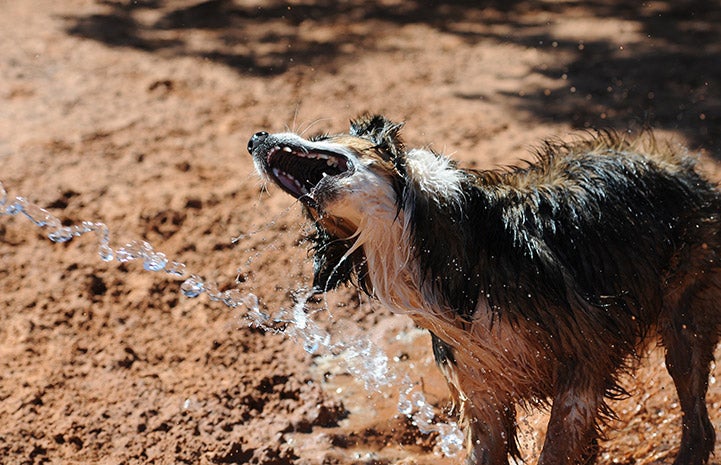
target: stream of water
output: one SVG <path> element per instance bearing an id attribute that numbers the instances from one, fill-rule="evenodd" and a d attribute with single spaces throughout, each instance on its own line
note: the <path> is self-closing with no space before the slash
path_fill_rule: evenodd
<path id="1" fill-rule="evenodd" d="M 278 333 L 279 322 L 285 324 L 281 333 L 299 342 L 307 353 L 315 354 L 321 351 L 329 353 L 340 358 L 350 374 L 364 382 L 366 389 L 376 391 L 394 388 L 399 390 L 398 409 L 400 413 L 409 417 L 414 425 L 424 434 L 438 432 L 437 450 L 445 456 L 456 456 L 463 449 L 463 436 L 455 422 L 437 422 L 434 407 L 427 401 L 418 383 L 414 383 L 409 375 L 401 373 L 390 365 L 388 357 L 381 348 L 362 337 L 337 340 L 313 320 L 306 307 L 312 293 L 308 291 L 298 291 L 293 308 L 277 310 L 273 315 L 263 311 L 256 296 L 251 293 L 243 293 L 237 288 L 221 291 L 216 283 L 204 280 L 200 275 L 188 273 L 185 264 L 171 259 L 147 242 L 134 240 L 114 250 L 110 244 L 110 231 L 103 222 L 85 221 L 65 227 L 60 220 L 48 211 L 20 196 L 10 198 L 0 181 L 0 216 L 23 216 L 43 230 L 48 239 L 56 243 L 62 243 L 87 234 L 95 235 L 98 242 L 98 254 L 100 259 L 106 262 L 116 261 L 122 263 L 134 261 L 142 262 L 143 269 L 154 272 L 163 272 L 175 278 L 184 278 L 179 289 L 186 298 L 197 298 L 204 293 L 210 300 L 220 302 L 231 309 L 241 308 L 247 325 Z"/>

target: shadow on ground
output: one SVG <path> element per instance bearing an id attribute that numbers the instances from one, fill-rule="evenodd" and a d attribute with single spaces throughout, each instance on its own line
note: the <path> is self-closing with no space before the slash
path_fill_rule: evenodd
<path id="1" fill-rule="evenodd" d="M 68 34 L 99 41 L 114 47 L 129 47 L 171 56 L 193 56 L 222 63 L 245 75 L 270 76 L 285 74 L 300 64 L 309 69 L 332 73 L 340 64 L 381 46 L 379 38 L 406 24 L 424 24 L 441 32 L 458 35 L 470 43 L 489 41 L 518 44 L 530 48 L 553 47 L 571 57 L 532 71 L 560 81 L 574 92 L 550 93 L 541 87 L 498 96 L 541 120 L 570 121 L 577 128 L 610 126 L 637 128 L 643 125 L 681 131 L 693 145 L 707 148 L 717 159 L 721 159 L 721 2 L 691 1 L 625 2 L 620 0 L 581 2 L 547 2 L 535 0 L 470 2 L 408 1 L 389 6 L 378 0 L 267 2 L 260 6 L 243 6 L 231 0 L 208 0 L 203 2 L 159 0 L 105 1 L 105 13 L 65 18 Z M 627 46 L 612 40 L 572 40 L 554 35 L 552 24 L 570 17 L 616 18 L 634 25 L 646 38 Z"/>

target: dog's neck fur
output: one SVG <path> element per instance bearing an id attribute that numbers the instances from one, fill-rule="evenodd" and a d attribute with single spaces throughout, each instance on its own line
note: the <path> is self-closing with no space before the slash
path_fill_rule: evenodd
<path id="1" fill-rule="evenodd" d="M 463 193 L 462 184 L 467 174 L 455 168 L 449 159 L 437 155 L 427 150 L 410 150 L 406 156 L 407 182 L 400 199 L 395 198 L 400 195 L 385 183 L 381 196 L 375 194 L 366 204 L 366 211 L 360 219 L 355 242 L 348 255 L 362 246 L 367 262 L 370 283 L 375 295 L 382 303 L 395 311 L 414 315 L 447 314 L 448 319 L 457 318 L 457 313 L 451 310 L 437 287 L 432 276 L 427 276 L 427 271 L 420 257 L 430 254 L 432 250 L 418 250 L 432 246 L 418 241 L 420 225 L 438 227 L 448 219 L 440 217 L 451 211 L 457 211 L 463 208 Z"/>

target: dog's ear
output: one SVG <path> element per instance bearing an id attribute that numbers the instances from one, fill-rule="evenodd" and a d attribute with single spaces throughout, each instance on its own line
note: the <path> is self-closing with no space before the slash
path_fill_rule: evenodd
<path id="1" fill-rule="evenodd" d="M 404 123 L 395 123 L 380 115 L 367 115 L 352 121 L 351 120 L 350 133 L 351 135 L 368 139 L 378 148 L 390 158 L 394 159 L 400 156 L 403 152 L 403 143 L 399 135 L 399 131 L 403 127 Z"/>

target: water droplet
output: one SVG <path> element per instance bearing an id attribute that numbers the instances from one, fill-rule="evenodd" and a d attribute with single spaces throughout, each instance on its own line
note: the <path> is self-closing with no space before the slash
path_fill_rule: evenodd
<path id="1" fill-rule="evenodd" d="M 173 276 L 181 277 L 185 275 L 186 271 L 186 265 L 183 263 L 175 261 L 171 261 L 165 269 L 166 273 L 167 273 Z"/>
<path id="2" fill-rule="evenodd" d="M 196 276 L 191 276 L 182 283 L 181 287 L 181 291 L 185 297 L 191 298 L 195 298 L 204 292 L 205 288 L 204 284 L 200 278 Z"/>
<path id="3" fill-rule="evenodd" d="M 304 303 L 298 303 L 293 309 L 293 322 L 298 329 L 305 329 L 308 321 L 307 316 L 304 310 Z"/>
<path id="4" fill-rule="evenodd" d="M 119 249 L 116 253 L 116 258 L 119 262 L 123 263 L 127 262 L 132 261 L 138 258 L 137 253 L 135 249 L 135 243 L 130 243 L 125 246 Z"/>
<path id="5" fill-rule="evenodd" d="M 153 271 L 155 272 L 164 269 L 168 261 L 166 255 L 158 252 L 159 253 L 151 253 L 146 256 L 144 260 L 143 265 L 144 269 L 149 271 Z"/>
<path id="6" fill-rule="evenodd" d="M 458 455 L 464 449 L 464 438 L 463 434 L 455 422 L 450 422 L 450 423 L 438 425 L 439 438 L 438 447 L 443 455 L 450 457 Z"/>
<path id="7" fill-rule="evenodd" d="M 251 325 L 254 325 L 261 328 L 265 326 L 271 318 L 269 314 L 261 310 L 257 296 L 251 293 L 247 293 L 243 300 L 243 305 L 247 308 L 247 312 L 244 317 L 249 320 Z"/>
<path id="8" fill-rule="evenodd" d="M 18 213 L 22 212 L 22 205 L 18 202 L 16 201 L 9 205 L 6 209 L 6 214 L 9 215 L 13 216 L 18 214 Z"/>
<path id="9" fill-rule="evenodd" d="M 303 347 L 306 352 L 310 354 L 314 354 L 319 350 L 320 346 L 317 340 L 313 339 L 309 339 L 304 342 Z"/>
<path id="10" fill-rule="evenodd" d="M 239 290 L 235 289 L 224 291 L 222 300 L 225 305 L 231 308 L 235 308 L 243 303 L 243 296 Z"/>
<path id="11" fill-rule="evenodd" d="M 112 248 L 111 248 L 107 245 L 101 245 L 99 248 L 99 253 L 101 260 L 108 262 L 112 261 L 114 257 L 114 254 Z"/>
<path id="12" fill-rule="evenodd" d="M 398 411 L 402 414 L 408 416 L 412 414 L 413 410 L 413 405 L 411 401 L 404 396 L 404 397 L 400 398 L 398 402 Z"/>
<path id="13" fill-rule="evenodd" d="M 69 241 L 74 237 L 72 229 L 68 227 L 62 227 L 48 234 L 48 238 L 52 241 L 58 243 L 63 243 Z"/>
<path id="14" fill-rule="evenodd" d="M 217 285 L 213 282 L 209 282 L 204 284 L 204 289 L 210 300 L 215 301 L 223 301 L 223 293 L 220 292 Z"/>

